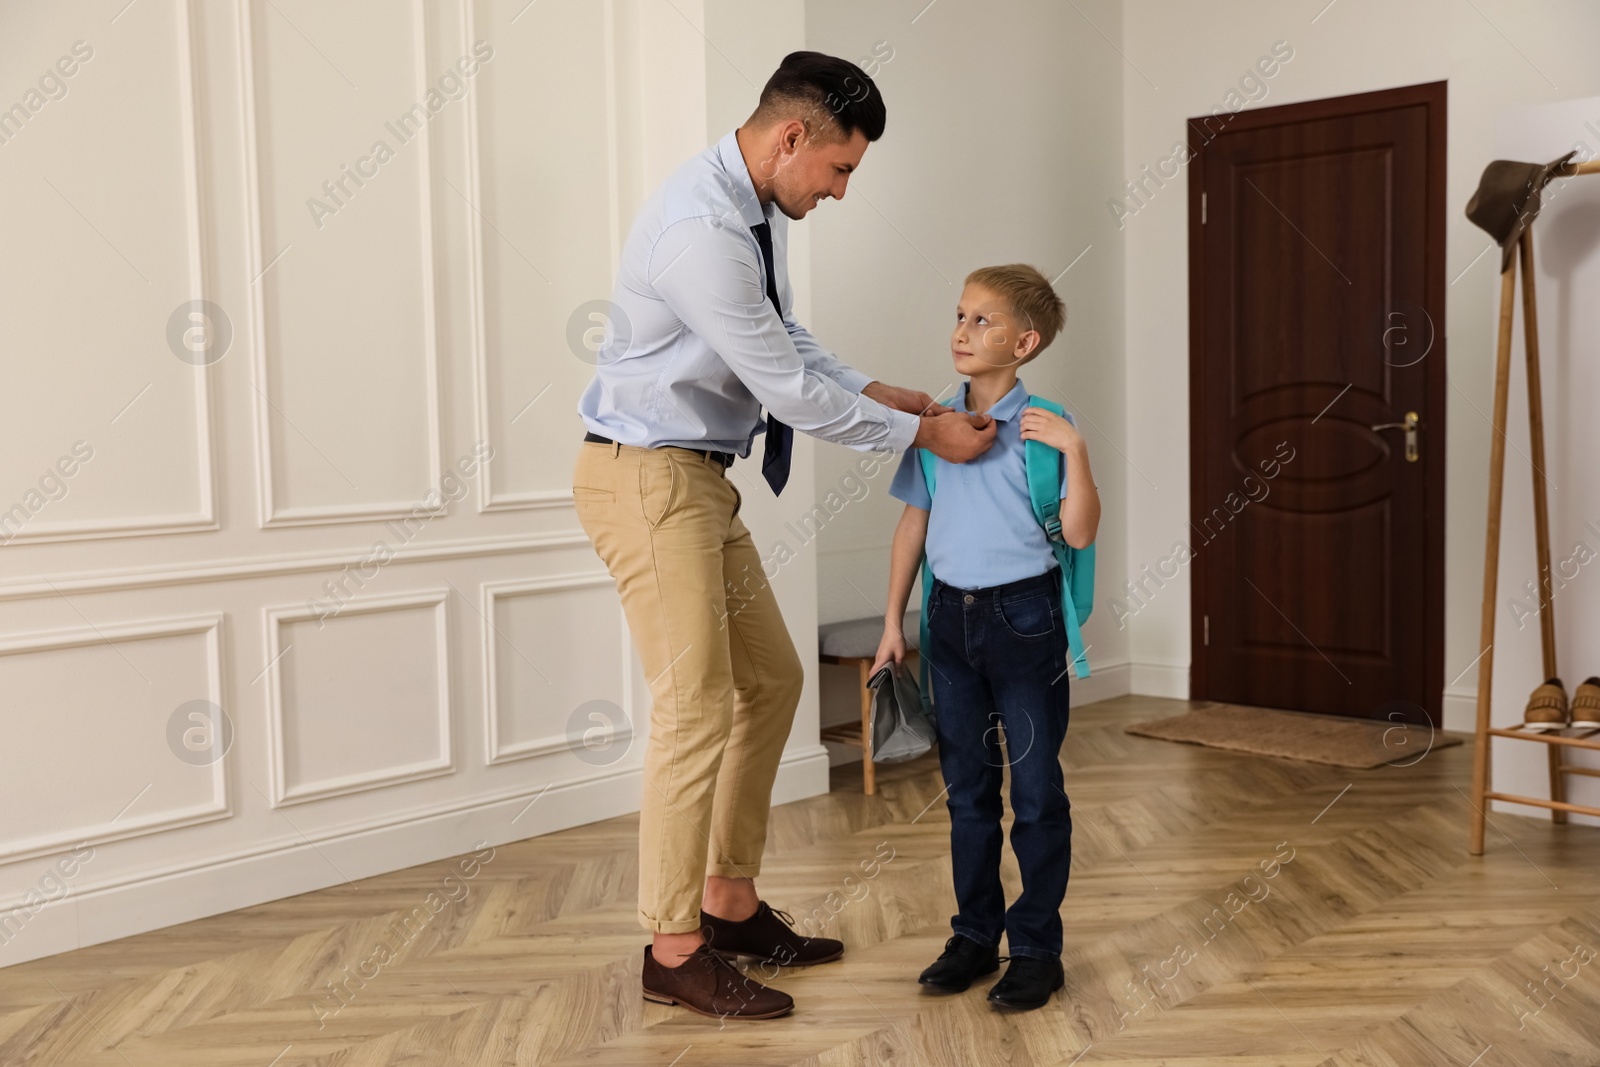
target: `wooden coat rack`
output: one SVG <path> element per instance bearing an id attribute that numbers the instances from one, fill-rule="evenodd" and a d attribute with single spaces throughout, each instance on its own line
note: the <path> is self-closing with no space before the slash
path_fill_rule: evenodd
<path id="1" fill-rule="evenodd" d="M 1516 267 L 1521 262 L 1534 512 L 1540 601 L 1539 619 L 1544 679 L 1558 677 L 1556 654 L 1546 484 L 1543 471 L 1545 463 L 1533 255 L 1533 228 L 1531 222 L 1518 238 L 1519 250 L 1502 274 L 1490 465 L 1490 482 L 1483 595 L 1473 783 L 1473 807 L 1469 846 L 1471 855 L 1483 854 L 1487 803 L 1496 800 L 1550 809 L 1553 822 L 1564 823 L 1569 812 L 1600 816 L 1600 808 L 1572 804 L 1566 801 L 1565 780 L 1568 775 L 1600 777 L 1600 769 L 1565 765 L 1563 755 L 1567 747 L 1600 751 L 1600 728 L 1582 728 L 1543 733 L 1526 730 L 1524 723 L 1508 728 L 1494 728 L 1490 722 L 1505 447 Z M 1547 745 L 1551 797 L 1547 799 L 1496 792 L 1491 785 L 1491 739 L 1498 737 L 1537 742 Z M 1581 164 L 1569 163 L 1554 173 L 1560 177 L 1600 173 L 1600 159 Z"/>

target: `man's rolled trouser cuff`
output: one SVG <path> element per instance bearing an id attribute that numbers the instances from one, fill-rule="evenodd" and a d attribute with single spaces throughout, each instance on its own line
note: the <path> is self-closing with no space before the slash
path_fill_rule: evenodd
<path id="1" fill-rule="evenodd" d="M 638 913 L 641 924 L 649 931 L 666 934 L 691 933 L 698 931 L 704 923 L 700 917 L 690 920 L 654 920 L 648 917 L 643 911 Z"/>
<path id="2" fill-rule="evenodd" d="M 755 878 L 760 872 L 760 863 L 742 863 L 736 864 L 724 861 L 719 863 L 715 862 L 708 864 L 706 871 L 707 875 L 729 878 Z"/>

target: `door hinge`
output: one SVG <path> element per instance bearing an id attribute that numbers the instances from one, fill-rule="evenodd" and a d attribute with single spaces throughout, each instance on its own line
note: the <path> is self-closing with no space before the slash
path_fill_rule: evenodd
<path id="1" fill-rule="evenodd" d="M 1205 615 L 1203 618 L 1203 643 L 1205 646 L 1209 646 L 1209 615 Z"/>
<path id="2" fill-rule="evenodd" d="M 1201 224 L 1205 225 L 1207 221 L 1207 194 L 1203 192 L 1201 198 Z"/>

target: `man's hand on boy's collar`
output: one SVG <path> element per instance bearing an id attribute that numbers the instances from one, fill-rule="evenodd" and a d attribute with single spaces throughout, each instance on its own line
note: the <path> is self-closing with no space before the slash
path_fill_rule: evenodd
<path id="1" fill-rule="evenodd" d="M 953 463 L 965 463 L 977 458 L 993 445 L 998 424 L 987 415 L 946 410 L 940 414 L 932 414 L 922 417 L 916 436 L 912 443 L 914 447 L 924 448 L 940 458 Z"/>
<path id="2" fill-rule="evenodd" d="M 1083 439 L 1073 424 L 1066 419 L 1038 407 L 1030 407 L 1023 413 L 1020 426 L 1022 440 L 1038 440 L 1062 452 L 1086 448 Z"/>
<path id="3" fill-rule="evenodd" d="M 952 409 L 939 404 L 928 393 L 889 385 L 879 381 L 872 381 L 861 390 L 862 394 L 890 408 L 918 415 L 934 415 L 941 414 Z"/>

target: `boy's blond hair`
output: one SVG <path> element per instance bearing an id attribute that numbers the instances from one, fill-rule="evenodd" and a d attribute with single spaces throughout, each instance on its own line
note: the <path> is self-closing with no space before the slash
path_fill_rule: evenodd
<path id="1" fill-rule="evenodd" d="M 1028 359 L 1045 349 L 1061 331 L 1066 318 L 1065 306 L 1047 279 L 1034 267 L 1021 263 L 978 268 L 967 276 L 966 283 L 980 285 L 1007 299 L 1021 331 L 1036 330 L 1041 340 Z"/>

